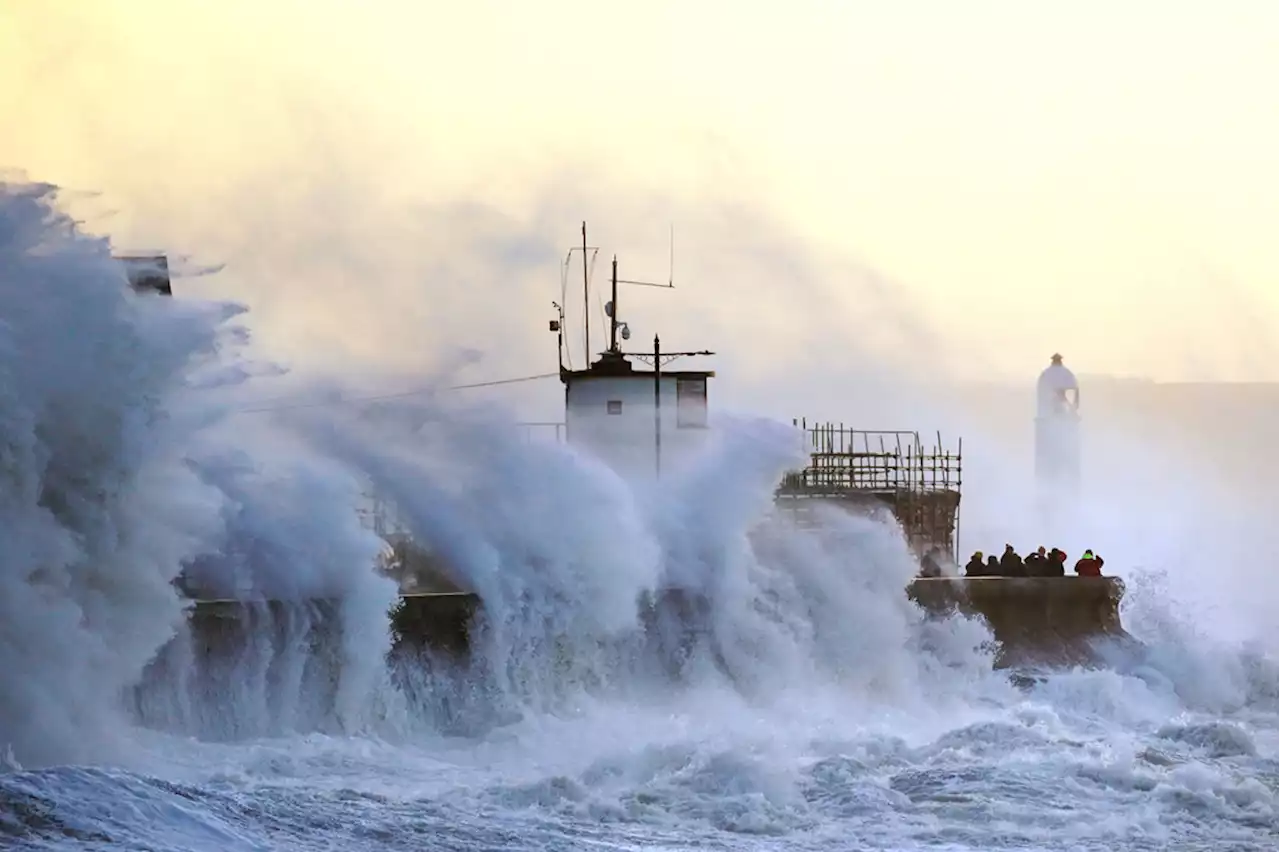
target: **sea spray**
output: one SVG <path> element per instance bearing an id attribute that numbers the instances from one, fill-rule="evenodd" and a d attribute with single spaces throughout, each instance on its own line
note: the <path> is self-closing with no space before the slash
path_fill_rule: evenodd
<path id="1" fill-rule="evenodd" d="M 0 666 L 5 672 L 5 687 L 0 693 L 0 738 L 24 765 L 110 756 L 122 725 L 117 697 L 181 623 L 181 604 L 171 583 L 183 561 L 216 531 L 218 497 L 181 462 L 184 422 L 168 415 L 167 403 L 180 397 L 186 374 L 212 355 L 231 309 L 189 304 L 162 318 L 160 300 L 133 295 L 103 240 L 86 237 L 52 205 L 56 194 L 51 186 L 0 184 L 0 523 Z"/>
<path id="2" fill-rule="evenodd" d="M 703 456 L 654 483 L 630 481 L 571 446 L 523 443 L 507 414 L 439 398 L 394 401 L 367 409 L 346 404 L 232 414 L 227 383 L 254 374 L 211 355 L 154 396 L 154 429 L 174 429 L 174 441 L 144 441 L 153 463 L 131 481 L 157 484 L 145 531 L 154 538 L 192 527 L 184 551 L 167 553 L 162 581 L 171 619 L 137 618 L 156 633 L 103 694 L 128 686 L 157 651 L 172 678 L 168 707 L 154 691 L 137 702 L 144 722 L 222 740 L 313 731 L 383 732 L 397 698 L 381 664 L 388 646 L 386 613 L 395 589 L 371 570 L 382 543 L 356 520 L 355 506 L 368 488 L 393 503 L 408 532 L 438 552 L 459 581 L 485 599 L 484 625 L 470 669 L 431 671 L 429 688 L 456 698 L 457 711 L 491 701 L 503 710 L 566 712 L 588 695 L 604 701 L 686 689 L 726 688 L 759 703 L 816 689 L 867 690 L 879 701 L 961 699 L 980 662 L 932 670 L 935 680 L 920 681 L 919 637 L 929 629 L 901 594 L 915 564 L 891 522 L 828 513 L 828 533 L 800 530 L 772 514 L 773 491 L 784 470 L 803 462 L 794 432 L 779 423 L 723 420 Z M 201 649 L 185 633 L 170 643 L 181 606 L 169 583 L 185 564 L 185 582 L 249 602 L 240 643 L 199 672 Z M 218 338 L 173 329 L 225 322 L 228 311 L 131 295 L 107 260 L 113 297 L 138 308 L 137 328 L 113 331 L 113 341 L 151 333 L 165 345 Z M 124 358 L 114 368 L 137 388 L 134 372 L 155 367 L 144 349 L 146 369 Z M 653 616 L 670 628 L 667 642 L 652 642 Z M 116 431 L 139 441 L 146 432 L 137 424 Z M 333 613 L 313 602 L 337 600 L 336 632 Z M 65 428 L 75 411 L 63 411 L 54 422 Z M 973 642 L 964 660 L 985 660 Z M 243 335 L 226 335 L 227 344 L 246 344 Z"/>
<path id="3" fill-rule="evenodd" d="M 801 530 L 774 510 L 774 488 L 784 472 L 803 462 L 797 435 L 789 427 L 768 421 L 727 419 L 716 428 L 703 453 L 659 481 L 630 481 L 567 446 L 516 441 L 513 426 L 502 414 L 435 399 L 382 405 L 377 411 L 333 413 L 322 421 L 289 416 L 319 455 L 338 459 L 369 476 L 404 528 L 444 561 L 450 576 L 485 601 L 480 623 L 473 633 L 473 663 L 450 688 L 433 669 L 432 686 L 461 695 L 480 678 L 508 709 L 545 710 L 569 707 L 585 689 L 599 696 L 673 687 L 670 676 L 690 685 L 710 678 L 757 697 L 838 675 L 853 688 L 875 687 L 887 695 L 909 690 L 912 673 L 929 666 L 927 634 L 942 637 L 905 598 L 903 588 L 919 567 L 889 516 L 854 517 L 832 507 L 821 513 L 826 530 Z M 983 628 L 971 625 L 967 657 L 951 655 L 969 680 L 990 664 Z"/>
<path id="4" fill-rule="evenodd" d="M 808 664 L 789 655 L 792 643 L 770 643 L 768 633 L 796 628 L 777 609 L 779 584 L 788 580 L 757 560 L 750 534 L 770 513 L 775 488 L 785 472 L 804 463 L 796 432 L 776 422 L 756 419 L 721 418 L 711 439 L 686 467 L 650 489 L 648 510 L 659 532 L 663 553 L 662 589 L 683 603 L 670 612 L 657 614 L 665 636 L 685 634 L 679 653 L 686 657 L 693 649 L 688 639 L 698 639 L 722 671 L 745 689 L 756 688 L 759 677 Z"/>
<path id="5" fill-rule="evenodd" d="M 901 596 L 914 562 L 891 523 L 830 516 L 841 533 L 825 538 L 771 516 L 773 491 L 783 471 L 803 461 L 795 434 L 782 424 L 724 419 L 702 457 L 652 483 L 628 480 L 571 446 L 523 442 L 508 414 L 432 395 L 375 405 L 279 405 L 275 411 L 235 412 L 239 384 L 270 372 L 237 353 L 251 342 L 228 322 L 239 308 L 131 294 L 103 244 L 60 224 L 47 236 L 48 192 L 20 198 L 40 221 L 22 234 L 45 247 L 6 278 L 7 370 L 20 370 L 6 435 L 27 453 L 13 462 L 22 483 L 4 517 L 23 546 L 6 555 L 6 576 L 26 617 L 43 609 L 41 628 L 6 635 L 6 653 L 41 661 L 55 673 L 28 680 L 42 695 L 6 708 L 8 719 L 30 719 L 36 706 L 98 719 L 101 739 L 123 726 L 113 700 L 137 681 L 150 660 L 161 687 L 134 696 L 142 722 L 222 740 L 316 730 L 384 732 L 399 700 L 383 666 L 394 586 L 371 570 L 383 544 L 355 518 L 365 490 L 392 502 L 407 532 L 427 545 L 486 604 L 472 667 L 431 671 L 431 685 L 467 708 L 482 699 L 520 711 L 566 710 L 587 692 L 603 698 L 723 684 L 757 700 L 818 684 L 835 672 L 852 684 L 887 684 L 884 670 L 909 661 L 923 622 Z M 211 659 L 204 637 L 186 634 L 174 581 L 181 569 L 184 585 L 247 601 L 244 623 L 219 627 L 227 646 Z M 14 731 L 17 759 L 57 759 L 31 747 L 67 738 Z M 42 274 L 66 290 L 65 304 L 29 296 Z M 65 566 L 40 602 L 25 600 L 51 585 L 27 579 L 47 562 Z M 836 601 L 854 604 L 857 625 L 835 614 Z M 655 619 L 669 628 L 666 642 L 652 642 Z M 90 676 L 60 680 L 80 665 Z"/>
<path id="6" fill-rule="evenodd" d="M 391 504 L 405 531 L 436 553 L 455 580 L 485 601 L 484 627 L 475 635 L 488 671 L 504 693 L 525 694 L 537 690 L 537 666 L 568 654 L 586 654 L 596 643 L 636 629 L 638 596 L 657 585 L 659 551 L 637 507 L 635 493 L 608 468 L 564 446 L 521 442 L 515 424 L 487 409 L 472 409 L 443 402 L 420 402 L 391 413 L 385 407 L 364 417 L 339 418 L 300 426 L 315 446 L 365 472 L 382 498 Z"/>
<path id="7" fill-rule="evenodd" d="M 48 185 L 0 185 L 0 544 L 0 662 L 6 670 L 6 687 L 0 694 L 0 739 L 23 765 L 112 758 L 130 729 L 125 707 L 176 730 L 224 738 L 313 729 L 360 730 L 371 724 L 369 695 L 379 695 L 388 641 L 385 613 L 395 599 L 395 585 L 370 569 L 383 544 L 355 515 L 362 482 L 357 472 L 301 452 L 289 431 L 234 414 L 237 385 L 281 370 L 252 361 L 247 332 L 232 322 L 244 309 L 236 305 L 134 293 L 106 240 L 85 234 L 57 208 L 56 190 Z M 193 583 L 250 602 L 250 623 L 238 652 L 214 663 L 222 677 L 203 681 L 192 668 L 206 652 L 189 634 L 179 586 Z M 337 647 L 327 646 L 318 628 L 332 617 L 315 602 L 337 601 Z M 169 680 L 141 696 L 134 687 L 161 670 Z"/>
<path id="8" fill-rule="evenodd" d="M 677 470 L 662 494 L 625 481 L 568 448 L 536 447 L 532 461 L 472 438 L 510 433 L 508 420 L 456 405 L 427 405 L 431 426 L 382 446 L 361 413 L 342 425 L 335 446 L 357 438 L 358 454 L 323 453 L 305 430 L 271 417 L 219 432 L 226 397 L 160 389 L 153 412 L 127 428 L 144 446 L 101 455 L 126 461 L 85 466 L 108 491 L 76 482 L 64 460 L 54 477 L 74 499 L 54 511 L 18 487 L 2 503 L 4 591 L 25 567 L 51 562 L 38 597 L 6 597 L 0 646 L 7 677 L 0 726 L 19 747 L 1 752 L 0 824 L 20 842 L 47 845 L 75 836 L 118 845 L 241 848 L 297 843 L 352 848 L 415 844 L 428 832 L 441 846 L 708 845 L 752 845 L 741 833 L 770 835 L 756 844 L 846 848 L 852 838 L 876 848 L 1159 848 L 1275 845 L 1275 656 L 1218 656 L 1221 625 L 1173 603 L 1174 617 L 1195 621 L 1196 633 L 1132 623 L 1160 651 L 1138 670 L 1058 672 L 1022 692 L 992 673 L 981 626 L 959 619 L 926 622 L 902 597 L 901 583 L 915 569 L 893 525 L 830 511 L 821 531 L 799 530 L 767 511 L 771 475 L 746 451 L 707 456 L 705 472 L 682 493 Z M 235 587 L 307 595 L 310 581 L 350 570 L 342 618 L 370 631 L 356 645 L 359 660 L 380 648 L 385 619 L 373 604 L 387 587 L 364 566 L 326 558 L 326 548 L 353 555 L 372 542 L 345 520 L 351 493 L 367 484 L 393 488 L 417 529 L 433 531 L 499 594 L 497 616 L 511 628 L 486 651 L 490 660 L 513 663 L 502 672 L 427 670 L 416 712 L 430 719 L 483 720 L 460 742 L 422 735 L 383 745 L 366 737 L 297 735 L 310 730 L 380 732 L 377 691 L 364 711 L 313 719 L 316 648 L 307 627 L 329 617 L 313 604 L 250 602 L 251 639 L 227 662 L 236 691 L 198 696 L 182 709 L 244 743 L 211 744 L 117 728 L 108 687 L 129 680 L 134 641 L 112 644 L 122 630 L 149 631 L 173 613 L 167 596 L 136 625 L 111 621 L 111 612 L 143 617 L 106 584 L 140 567 L 138 533 L 197 542 L 163 564 L 257 552 L 242 536 L 269 541 L 273 559 L 247 560 Z M 83 406 L 43 407 L 40 387 L 17 390 L 11 376 L 32 382 L 61 345 L 74 349 L 114 314 L 24 316 L 36 302 L 0 316 L 25 333 L 76 330 L 35 344 L 2 330 L 3 462 L 26 447 L 14 483 L 40 485 L 43 453 L 93 461 L 99 450 L 68 440 L 87 417 Z M 441 471 L 475 472 L 494 481 L 544 465 L 558 470 L 556 506 L 621 514 L 620 558 L 544 566 L 525 553 L 561 555 L 531 532 L 504 537 L 474 518 L 499 501 L 507 523 L 537 514 L 536 488 L 509 494 Z M 593 619 L 596 594 L 619 572 L 628 593 L 679 581 L 719 595 L 699 616 L 681 679 L 662 677 L 666 650 L 648 647 L 618 595 Z M 1229 570 L 1212 559 L 1229 508 L 1184 494 L 1185 518 L 1203 513 L 1190 561 L 1180 545 L 1156 550 L 1114 523 L 1106 548 L 1180 559 L 1168 582 L 1224 585 Z M 187 347 L 212 315 L 180 299 L 137 312 L 112 334 L 159 370 L 173 361 L 151 356 L 176 341 Z M 126 734 L 149 775 L 68 767 L 21 773 L 20 751 L 33 763 L 104 755 L 110 742 Z M 1113 493 L 1103 475 L 1093 489 L 1099 513 L 1136 517 L 1158 533 L 1159 520 L 1133 492 Z M 567 635 L 585 665 L 562 671 L 538 637 Z M 205 390 L 253 374 L 218 363 L 199 364 Z M 90 367 L 84 400 L 118 376 L 124 358 Z M 122 557 L 97 575 L 78 567 L 86 547 Z M 182 633 L 164 648 L 189 684 L 194 676 Z M 253 507 L 292 530 L 254 530 L 236 513 Z M 707 500 L 727 502 L 698 515 L 725 525 L 714 529 L 681 520 Z M 502 702 L 526 711 L 519 721 L 475 712 Z M 145 598 L 156 586 L 144 572 L 119 586 Z M 53 596 L 71 602 L 65 626 L 35 619 L 58 613 Z M 1155 593 L 1132 574 L 1131 605 Z M 991 500 L 999 527 L 1013 492 Z M 319 406 L 305 416 L 322 425 L 336 413 Z M 0 287 L 10 288 L 8 255 L 0 255 Z M 111 542 L 101 518 L 128 532 Z M 11 725 L 34 710 L 42 716 L 21 730 Z M 243 450 L 232 477 L 216 471 Z M 299 515 L 319 501 L 319 524 Z"/>
<path id="9" fill-rule="evenodd" d="M 183 585 L 201 598 L 245 601 L 237 617 L 201 617 L 190 624 L 206 644 L 226 635 L 226 646 L 206 655 L 206 673 L 217 671 L 224 690 L 221 713 L 191 719 L 179 729 L 210 736 L 263 734 L 314 729 L 365 730 L 371 726 L 370 699 L 386 687 L 385 657 L 391 645 L 386 616 L 396 600 L 396 584 L 373 571 L 385 543 L 358 518 L 362 481 L 338 463 L 310 456 L 269 424 L 258 421 L 209 430 L 192 446 L 191 463 L 201 478 L 225 496 L 221 516 L 223 531 L 218 547 L 191 559 L 184 570 Z M 190 680 L 185 687 L 169 680 L 174 701 L 191 708 Z M 154 676 L 147 687 L 153 707 L 166 687 Z M 208 683 L 196 684 L 203 702 L 219 698 L 207 695 Z M 210 719 L 225 721 L 223 732 L 209 727 Z M 254 451 L 241 450 L 232 444 L 233 436 Z M 244 684 L 252 684 L 253 696 L 240 694 Z"/>

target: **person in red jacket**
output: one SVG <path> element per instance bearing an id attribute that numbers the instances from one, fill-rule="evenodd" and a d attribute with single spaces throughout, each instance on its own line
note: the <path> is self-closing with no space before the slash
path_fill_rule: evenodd
<path id="1" fill-rule="evenodd" d="M 1078 576 L 1085 577 L 1100 577 L 1103 564 L 1103 560 L 1090 549 L 1085 551 L 1082 558 L 1078 560 L 1075 566 L 1075 571 Z"/>

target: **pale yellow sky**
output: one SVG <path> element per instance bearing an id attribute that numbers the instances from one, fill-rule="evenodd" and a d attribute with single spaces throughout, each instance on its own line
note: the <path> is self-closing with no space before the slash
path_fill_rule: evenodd
<path id="1" fill-rule="evenodd" d="M 597 281 L 617 250 L 625 277 L 665 277 L 668 222 L 677 236 L 676 292 L 629 289 L 621 306 L 640 348 L 659 330 L 668 348 L 715 349 L 715 409 L 839 420 L 869 429 L 912 429 L 965 445 L 964 545 L 1037 540 L 1030 495 L 1033 381 L 1055 350 L 1080 374 L 1143 375 L 1162 380 L 1277 380 L 1280 376 L 1280 12 L 1274 0 L 1039 0 L 757 2 L 496 0 L 0 0 L 0 167 L 97 196 L 72 198 L 71 210 L 125 248 L 162 248 L 189 266 L 226 264 L 219 275 L 175 280 L 176 297 L 230 297 L 248 303 L 257 342 L 299 368 L 353 368 L 369 393 L 420 386 L 464 345 L 486 356 L 455 376 L 463 383 L 553 371 L 554 339 L 546 330 L 563 255 L 584 218 L 602 247 Z M 1104 495 L 1098 528 L 1127 542 L 1195 543 L 1186 553 L 1219 555 L 1228 514 L 1233 552 L 1264 554 L 1274 545 L 1275 392 L 1233 406 L 1209 393 L 1179 406 L 1134 405 L 1133 424 L 1116 412 L 1141 396 L 1085 382 L 1086 478 Z M 561 419 L 564 388 L 550 380 L 461 394 L 502 400 L 520 419 Z M 1227 559 L 1229 582 L 1183 584 L 1211 596 L 1241 589 L 1237 617 L 1274 581 L 1265 560 Z M 1139 514 L 1117 534 L 1109 525 L 1116 499 Z M 1010 380 L 997 392 L 952 380 Z"/>
<path id="2" fill-rule="evenodd" d="M 957 375 L 1034 376 L 1056 349 L 1078 370 L 1179 379 L 1277 380 L 1280 228 L 1280 20 L 1275 2 L 709 2 L 413 2 L 122 0 L 0 0 L 0 167 L 100 195 L 76 210 L 127 246 L 156 246 L 227 271 L 178 286 L 203 295 L 231 295 L 252 305 L 259 337 L 297 360 L 349 357 L 410 370 L 442 342 L 497 351 L 486 373 L 520 369 L 547 355 L 546 304 L 557 295 L 556 263 L 584 218 L 635 275 L 665 276 L 667 223 L 676 223 L 678 294 L 629 293 L 632 324 L 646 341 L 656 327 L 682 344 L 739 353 L 732 364 L 760 369 L 874 348 L 883 357 L 905 348 Z"/>

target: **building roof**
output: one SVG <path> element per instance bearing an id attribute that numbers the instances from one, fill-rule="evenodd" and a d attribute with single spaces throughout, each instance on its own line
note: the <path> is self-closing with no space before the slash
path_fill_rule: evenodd
<path id="1" fill-rule="evenodd" d="M 653 379 L 653 370 L 636 370 L 634 365 L 624 354 L 607 352 L 587 368 L 579 370 L 570 370 L 562 369 L 560 375 L 562 382 L 568 384 L 577 381 L 601 378 L 636 378 Z M 663 369 L 661 373 L 662 377 L 681 378 L 707 378 L 715 376 L 715 372 L 708 370 L 673 370 Z"/>

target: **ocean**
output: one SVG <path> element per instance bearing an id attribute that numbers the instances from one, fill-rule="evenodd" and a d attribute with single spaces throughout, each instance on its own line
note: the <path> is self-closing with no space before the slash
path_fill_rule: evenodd
<path id="1" fill-rule="evenodd" d="M 1186 594 L 1189 565 L 1132 568 L 1122 618 L 1144 648 L 1110 653 L 1108 665 L 1015 677 L 994 667 L 988 629 L 968 619 L 926 620 L 902 592 L 917 568 L 899 534 L 875 520 L 831 515 L 824 530 L 797 530 L 769 514 L 774 484 L 798 459 L 787 427 L 761 419 L 724 419 L 706 456 L 656 485 L 627 483 L 569 446 L 527 441 L 502 413 L 429 395 L 372 405 L 263 406 L 257 387 L 283 371 L 254 360 L 240 306 L 129 293 L 108 246 L 57 211 L 52 186 L 0 185 L 0 611 L 0 849 L 362 850 L 366 849 L 1273 850 L 1278 833 L 1276 620 L 1234 618 L 1207 598 L 1213 585 L 1239 588 L 1271 565 L 1215 565 L 1216 579 Z M 384 545 L 355 511 L 371 491 L 394 504 L 405 531 L 431 543 L 485 600 L 490 623 L 466 669 L 434 657 L 387 664 L 386 614 L 397 589 L 370 569 Z M 184 564 L 229 595 L 296 601 L 275 649 L 263 638 L 227 661 L 216 689 L 196 676 L 184 640 L 183 602 L 173 582 Z M 697 590 L 711 605 L 690 624 L 639 625 L 637 597 L 671 583 Z M 323 653 L 308 644 L 317 614 L 303 602 L 316 596 L 341 600 L 341 640 Z M 1251 522 L 1214 504 L 1237 548 L 1257 534 L 1274 546 L 1274 516 Z M 297 382 L 290 398 L 332 398 L 339 385 Z"/>

